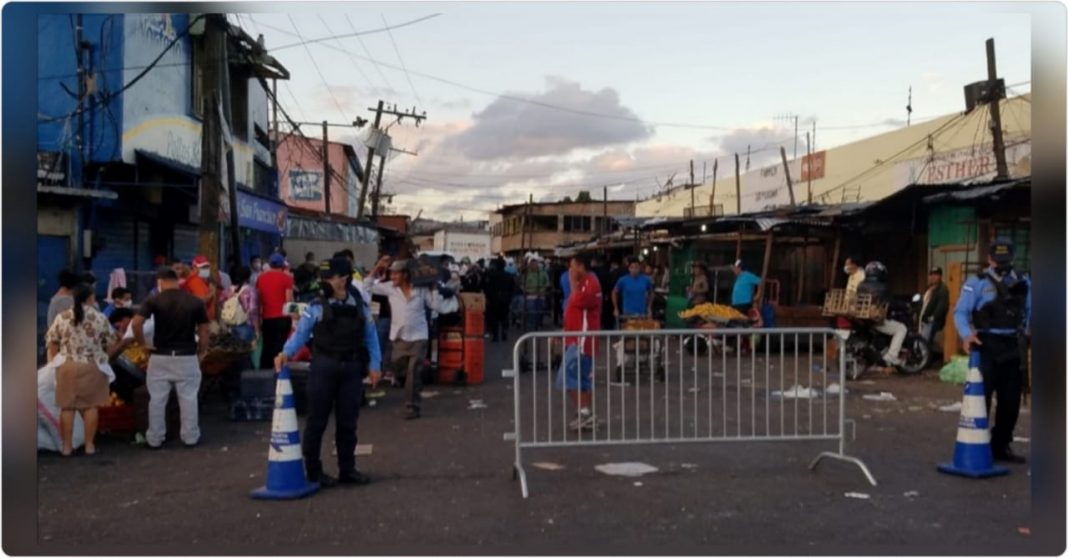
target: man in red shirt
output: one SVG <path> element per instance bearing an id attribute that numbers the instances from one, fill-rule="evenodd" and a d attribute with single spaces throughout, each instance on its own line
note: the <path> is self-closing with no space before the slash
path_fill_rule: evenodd
<path id="1" fill-rule="evenodd" d="M 564 339 L 564 358 L 557 375 L 556 384 L 558 388 L 566 390 L 578 409 L 577 417 L 568 425 L 572 430 L 595 429 L 598 422 L 591 410 L 592 402 L 592 357 L 596 348 L 595 338 L 586 336 L 581 337 L 569 336 Z M 589 271 L 589 262 L 585 256 L 576 256 L 571 259 L 569 272 L 570 294 L 564 312 L 564 332 L 596 331 L 601 322 L 602 304 L 602 289 L 596 275 Z"/>
<path id="2" fill-rule="evenodd" d="M 216 289 L 210 284 L 211 268 L 209 260 L 205 256 L 199 255 L 192 260 L 193 267 L 191 271 L 183 266 L 183 271 L 189 273 L 181 285 L 182 289 L 201 300 L 205 305 L 209 321 L 214 321 L 216 317 Z"/>
<path id="3" fill-rule="evenodd" d="M 255 283 L 261 306 L 262 325 L 260 329 L 263 339 L 260 369 L 273 369 L 275 356 L 282 352 L 284 345 L 292 330 L 292 319 L 285 311 L 285 305 L 293 301 L 294 277 L 285 271 L 285 257 L 276 253 L 269 258 L 269 270 L 260 274 Z"/>

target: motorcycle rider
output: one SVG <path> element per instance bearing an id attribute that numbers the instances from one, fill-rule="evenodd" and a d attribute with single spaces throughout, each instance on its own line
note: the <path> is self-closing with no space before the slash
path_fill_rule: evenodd
<path id="1" fill-rule="evenodd" d="M 1013 270 L 1014 246 L 1010 241 L 999 240 L 992 243 L 988 259 L 989 267 L 977 276 L 969 279 L 964 286 L 954 312 L 955 325 L 964 345 L 965 353 L 976 349 L 980 354 L 980 371 L 984 380 L 987 414 L 989 418 L 993 393 L 997 393 L 997 413 L 991 433 L 991 447 L 995 460 L 1025 464 L 1026 459 L 1014 453 L 1010 447 L 1018 417 L 1025 376 L 1022 366 L 1022 353 L 1030 336 L 1031 288 L 1029 277 L 1019 275 Z"/>
<path id="2" fill-rule="evenodd" d="M 864 279 L 857 288 L 857 295 L 868 294 L 872 295 L 872 303 L 879 304 L 888 302 L 887 288 L 886 283 L 888 273 L 887 269 L 881 262 L 873 261 L 864 266 Z M 892 337 L 889 347 L 882 356 L 883 360 L 888 366 L 895 367 L 902 364 L 898 356 L 903 346 L 908 331 L 905 325 L 895 320 L 887 318 L 873 325 L 874 330 Z"/>

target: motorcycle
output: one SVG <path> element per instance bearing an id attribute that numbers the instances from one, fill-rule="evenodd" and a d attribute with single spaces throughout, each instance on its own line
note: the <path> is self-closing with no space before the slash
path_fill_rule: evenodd
<path id="1" fill-rule="evenodd" d="M 901 363 L 894 367 L 901 374 L 914 375 L 923 371 L 930 363 L 932 352 L 927 341 L 916 328 L 917 320 L 916 315 L 919 311 L 920 295 L 916 294 L 912 299 L 911 305 L 892 300 L 888 306 L 887 318 L 904 324 L 908 330 L 898 358 Z M 850 319 L 851 331 L 846 343 L 846 351 L 849 356 L 861 365 L 853 377 L 859 376 L 859 371 L 872 366 L 888 366 L 883 357 L 890 344 L 892 338 L 874 329 L 875 321 Z"/>

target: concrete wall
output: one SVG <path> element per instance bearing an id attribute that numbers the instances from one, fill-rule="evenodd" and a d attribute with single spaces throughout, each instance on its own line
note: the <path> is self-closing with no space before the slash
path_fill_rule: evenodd
<path id="1" fill-rule="evenodd" d="M 822 160 L 822 177 L 815 164 L 811 183 L 813 199 L 816 203 L 835 203 L 879 200 L 913 183 L 928 184 L 956 182 L 972 178 L 992 177 L 994 169 L 990 135 L 986 128 L 989 115 L 989 108 L 979 107 L 958 121 L 946 126 L 956 115 L 949 115 L 813 154 L 813 161 Z M 1030 176 L 1031 103 L 1029 94 L 1001 101 L 1001 110 L 1010 176 Z M 741 208 L 743 213 L 789 204 L 789 194 L 780 161 L 741 175 Z M 691 204 L 691 192 L 681 188 L 637 204 L 636 215 L 644 217 L 682 217 Z M 715 205 L 722 205 L 726 215 L 738 213 L 733 160 L 722 159 L 715 187 Z M 805 161 L 800 157 L 789 165 L 798 204 L 807 200 L 808 182 L 804 173 Z M 714 184 L 708 183 L 695 188 L 696 205 L 708 207 Z M 927 137 L 933 134 L 933 160 L 927 148 Z"/>
<path id="2" fill-rule="evenodd" d="M 278 147 L 279 183 L 279 195 L 282 201 L 292 207 L 297 207 L 326 213 L 326 203 L 323 191 L 323 164 L 319 156 L 321 152 L 321 140 L 313 138 L 306 141 L 296 136 L 285 136 Z M 331 214 L 354 216 L 359 192 L 353 189 L 353 185 L 358 184 L 342 143 L 331 142 L 329 146 L 329 161 L 337 176 L 331 178 L 330 206 Z M 293 188 L 294 181 L 298 183 L 298 188 Z"/>

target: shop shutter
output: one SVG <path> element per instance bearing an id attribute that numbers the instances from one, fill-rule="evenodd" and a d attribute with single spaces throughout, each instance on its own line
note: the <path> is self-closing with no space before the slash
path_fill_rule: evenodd
<path id="1" fill-rule="evenodd" d="M 174 229 L 174 238 L 172 254 L 174 258 L 188 263 L 196 256 L 198 247 L 198 229 L 194 227 L 176 225 Z"/>
<path id="2" fill-rule="evenodd" d="M 111 272 L 118 267 L 128 271 L 134 270 L 136 265 L 135 248 L 135 221 L 132 217 L 118 213 L 106 212 L 100 212 L 97 216 L 97 226 L 95 230 L 96 242 L 100 242 L 102 247 L 93 257 L 91 270 L 97 279 L 97 298 L 101 303 L 108 297 L 107 288 L 108 282 Z"/>

